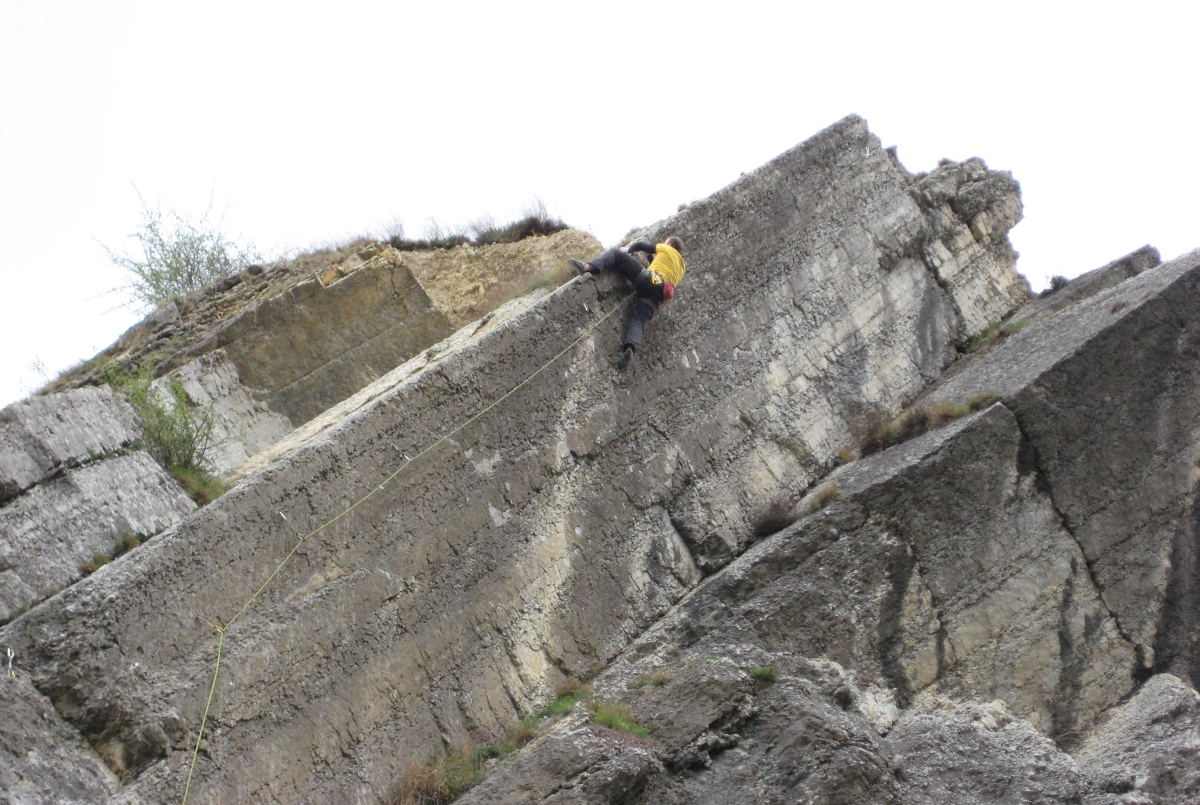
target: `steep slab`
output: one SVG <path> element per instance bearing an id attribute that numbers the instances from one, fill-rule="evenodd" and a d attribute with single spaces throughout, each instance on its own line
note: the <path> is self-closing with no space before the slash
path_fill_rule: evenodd
<path id="1" fill-rule="evenodd" d="M 929 215 L 911 194 L 915 183 L 858 118 L 848 118 L 661 226 L 684 237 L 691 271 L 678 296 L 653 323 L 649 339 L 631 372 L 618 376 L 610 365 L 622 324 L 618 315 L 587 333 L 627 291 L 611 278 L 577 280 L 414 372 L 324 429 L 171 531 L 0 630 L 19 651 L 38 685 L 120 771 L 140 778 L 121 795 L 129 802 L 178 798 L 207 693 L 216 657 L 216 632 L 204 622 L 229 623 L 252 591 L 271 581 L 224 635 L 221 671 L 192 791 L 198 801 L 380 801 L 409 761 L 471 733 L 496 733 L 547 695 L 566 674 L 578 674 L 616 655 L 698 581 L 696 562 L 715 570 L 752 542 L 759 527 L 821 473 L 866 409 L 898 410 L 951 361 L 956 340 L 975 331 L 962 317 L 998 319 L 1016 306 L 1015 294 L 980 292 L 987 284 L 1017 288 L 1010 263 L 993 263 L 1000 276 L 944 290 L 923 256 Z M 961 253 L 967 278 L 975 261 L 1012 252 L 994 232 L 988 245 Z M 441 435 L 466 426 L 386 484 L 389 474 Z M 471 416 L 515 389 L 581 336 L 573 349 L 478 420 Z M 275 576 L 271 575 L 299 538 L 326 523 Z M 1003 194 L 992 200 L 997 211 L 1014 203 Z M 372 496 L 335 521 L 346 508 L 371 490 Z"/>
<path id="2" fill-rule="evenodd" d="M 6 621 L 24 609 L 47 598 L 82 577 L 80 565 L 97 555 L 112 556 L 118 539 L 129 534 L 143 539 L 165 530 L 196 508 L 195 504 L 144 450 L 86 465 L 41 484 L 0 509 L 0 621 Z"/>
<path id="3" fill-rule="evenodd" d="M 31 397 L 0 410 L 0 505 L 66 467 L 77 466 L 102 457 L 106 454 L 124 450 L 142 437 L 141 426 L 132 408 L 107 388 L 83 388 L 43 397 Z"/>
<path id="4" fill-rule="evenodd" d="M 1090 573 L 1123 633 L 1137 646 L 1142 672 L 1168 670 L 1194 682 L 1200 665 L 1196 614 L 1200 609 L 1200 585 L 1196 498 L 1200 454 L 1200 250 L 1147 270 L 1085 301 L 1034 322 L 935 387 L 927 401 L 958 400 L 984 390 L 1000 394 L 1016 416 L 1063 523 L 1081 547 Z"/>
<path id="5" fill-rule="evenodd" d="M 106 799 L 119 788 L 118 780 L 73 728 L 62 720 L 49 701 L 24 677 L 11 678 L 6 671 L 0 682 L 0 799 L 6 805 L 93 805 Z"/>

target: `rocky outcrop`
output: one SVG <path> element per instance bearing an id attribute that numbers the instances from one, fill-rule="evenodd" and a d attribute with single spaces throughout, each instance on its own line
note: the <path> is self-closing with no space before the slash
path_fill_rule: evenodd
<path id="1" fill-rule="evenodd" d="M 690 272 L 629 374 L 616 375 L 610 362 L 622 322 L 603 314 L 625 300 L 625 287 L 610 278 L 584 278 L 481 326 L 454 351 L 422 353 L 286 449 L 224 497 L 151 542 L 0 630 L 0 640 L 14 646 L 35 683 L 119 772 L 133 779 L 122 802 L 178 799 L 214 669 L 217 634 L 205 621 L 227 625 L 209 724 L 191 790 L 197 801 L 380 801 L 410 760 L 470 733 L 499 732 L 562 681 L 615 657 L 693 588 L 771 530 L 872 412 L 894 412 L 917 396 L 956 357 L 955 344 L 1012 311 L 1025 297 L 1003 232 L 1020 210 L 1015 183 L 976 162 L 946 165 L 923 180 L 906 173 L 858 118 L 848 118 L 650 232 L 682 235 Z M 935 608 L 915 606 L 885 673 L 923 681 L 931 638 L 923 632 Z M 887 576 L 899 558 L 890 546 L 869 546 L 873 562 L 847 593 L 846 611 L 872 611 L 854 595 L 897 589 Z M 970 657 L 1000 656 L 999 636 L 976 628 L 976 644 L 946 680 L 964 690 L 984 684 L 971 674 Z M 875 745 L 872 733 L 856 727 L 851 747 L 831 731 L 829 757 Z M 1061 599 L 1062 580 L 1045 602 L 1026 602 L 1031 623 L 1042 624 Z M 1031 519 L 1045 516 L 1044 500 L 1013 482 Z M 1119 656 L 1121 642 L 1104 631 L 1089 656 Z M 466 425 L 399 475 L 391 474 L 436 438 Z M 1066 610 L 1082 617 L 1094 603 L 1082 594 Z M 950 570 L 927 585 L 944 584 L 951 599 L 957 579 Z M 828 649 L 855 651 L 856 640 L 838 635 Z M 871 763 L 861 772 L 864 786 L 887 770 Z M 316 531 L 278 571 L 300 535 Z M 781 726 L 794 704 L 780 702 Z M 970 611 L 966 593 L 953 606 Z M 500 399 L 484 418 L 472 415 Z"/>
<path id="2" fill-rule="evenodd" d="M 1114 709 L 1103 722 L 1077 749 L 1075 757 L 1091 781 L 1097 804 L 1155 802 L 1191 805 L 1200 802 L 1200 698 L 1194 688 L 1170 674 L 1161 674 L 1150 679 L 1131 700 Z"/>
<path id="3" fill-rule="evenodd" d="M 1018 321 L 1025 322 L 1072 306 L 1147 270 L 1161 264 L 1161 257 L 1156 248 L 1147 245 L 1106 265 L 1080 275 L 1059 290 L 1047 291 L 1021 308 L 1013 317 L 1014 322 Z"/>
<path id="4" fill-rule="evenodd" d="M 155 381 L 159 386 L 180 382 L 191 403 L 213 411 L 219 443 L 210 459 L 218 474 L 235 473 L 247 459 L 282 439 L 287 433 L 349 397 L 426 348 L 444 340 L 456 330 L 495 308 L 535 279 L 546 279 L 563 268 L 565 258 L 597 251 L 599 244 L 592 236 L 569 229 L 554 235 L 483 247 L 466 245 L 452 249 L 402 253 L 384 244 L 374 244 L 310 276 L 296 277 L 273 294 L 261 291 L 228 306 L 206 330 L 193 325 L 187 338 L 159 358 L 159 371 L 172 370 Z"/>
<path id="5" fill-rule="evenodd" d="M 170 527 L 196 506 L 144 450 L 135 449 L 142 437 L 141 426 L 132 408 L 106 387 L 78 389 L 15 403 L 0 413 L 0 483 L 6 494 L 0 509 L 0 623 L 77 581 L 83 575 L 80 566 L 97 555 L 112 556 L 121 537 L 144 538 Z"/>
<path id="6" fill-rule="evenodd" d="M 124 550 L 182 520 L 196 505 L 144 450 L 67 471 L 0 508 L 0 620 L 5 620 L 77 581 L 83 574 L 79 567 L 99 554 L 109 558 L 116 553 L 118 540 L 123 537 L 133 540 Z"/>
<path id="7" fill-rule="evenodd" d="M 49 701 L 33 687 L 27 678 L 9 676 L 6 669 L 0 684 L 0 801 L 8 805 L 25 805 L 29 803 L 54 803 L 58 805 L 90 805 L 107 800 L 119 787 L 119 781 L 74 729 L 64 723 Z"/>
<path id="8" fill-rule="evenodd" d="M 0 411 L 0 505 L 65 468 L 81 465 L 127 449 L 142 437 L 140 424 L 132 409 L 107 388 L 84 388 L 48 397 L 33 397 L 13 404 Z"/>
<path id="9" fill-rule="evenodd" d="M 1193 503 L 1197 479 L 1195 328 L 1200 297 L 1200 253 L 1193 252 L 1039 319 L 937 385 L 920 404 L 943 403 L 989 389 L 1002 401 L 929 434 L 833 471 L 785 518 L 799 521 L 760 542 L 689 593 L 592 682 L 597 699 L 623 702 L 654 737 L 663 772 L 650 772 L 634 797 L 577 799 L 589 803 L 690 803 L 707 801 L 893 803 L 1168 803 L 1200 801 L 1200 696 L 1186 680 L 1158 671 L 1195 668 L 1191 562 L 1178 559 L 1195 544 Z M 478 801 L 547 802 L 514 784 L 511 768 L 538 768 L 562 751 L 571 729 L 552 725 L 542 737 L 478 788 Z M 579 757 L 576 768 L 602 769 L 606 754 Z"/>
<path id="10" fill-rule="evenodd" d="M 1029 459 L 1037 468 L 1065 528 L 1081 548 L 1088 572 L 1118 628 L 1137 649 L 1140 673 L 1170 671 L 1192 682 L 1199 658 L 1195 615 L 1200 587 L 1196 574 L 1195 492 L 1200 462 L 1200 366 L 1196 360 L 1200 337 L 1200 257 L 1200 250 L 1139 274 L 1080 303 L 1032 323 L 938 385 L 927 395 L 930 402 L 960 399 L 985 390 L 1001 395 L 1029 443 Z"/>

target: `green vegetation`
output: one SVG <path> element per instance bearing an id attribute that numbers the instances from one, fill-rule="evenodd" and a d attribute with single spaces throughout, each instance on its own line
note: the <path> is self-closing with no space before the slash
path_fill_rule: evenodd
<path id="1" fill-rule="evenodd" d="M 649 738 L 649 729 L 637 723 L 633 718 L 628 706 L 620 703 L 592 701 L 589 706 L 593 722 L 600 726 L 634 735 L 641 738 Z"/>
<path id="2" fill-rule="evenodd" d="M 79 569 L 83 576 L 87 576 L 95 572 L 101 567 L 139 546 L 145 541 L 146 537 L 128 532 L 117 539 L 111 556 L 100 553 L 95 554 L 92 558 L 80 565 Z"/>
<path id="3" fill-rule="evenodd" d="M 219 444 L 215 436 L 215 416 L 210 408 L 197 406 L 192 403 L 181 383 L 175 378 L 168 379 L 165 391 L 153 385 L 152 368 L 156 362 L 153 356 L 148 356 L 136 372 L 128 372 L 119 364 L 110 361 L 101 371 L 99 377 L 132 405 L 141 420 L 143 429 L 143 446 L 184 488 L 199 505 L 205 505 L 223 494 L 227 487 L 213 475 L 210 455 Z"/>
<path id="4" fill-rule="evenodd" d="M 986 392 L 974 396 L 964 404 L 939 403 L 927 408 L 913 409 L 890 421 L 877 421 L 870 426 L 860 448 L 861 455 L 865 457 L 905 442 L 973 412 L 986 408 L 998 399 L 994 393 Z"/>
<path id="5" fill-rule="evenodd" d="M 822 488 L 814 497 L 807 507 L 807 513 L 811 514 L 819 511 L 840 498 L 840 491 L 835 484 L 829 484 Z"/>
<path id="6" fill-rule="evenodd" d="M 538 736 L 540 719 L 555 718 L 569 713 L 579 701 L 589 699 L 592 693 L 585 683 L 569 678 L 558 690 L 556 700 L 537 714 L 524 719 L 509 731 L 502 742 L 465 746 L 445 756 L 428 759 L 412 764 L 402 776 L 400 782 L 389 801 L 390 805 L 445 805 L 484 780 L 488 773 L 487 761 L 501 759 L 517 751 Z M 614 729 L 620 729 L 644 737 L 647 731 L 632 721 L 627 710 L 619 706 L 601 705 L 599 718 L 593 714 L 593 720 Z"/>
<path id="7" fill-rule="evenodd" d="M 111 561 L 109 557 L 101 553 L 97 553 L 89 560 L 80 565 L 79 569 L 83 576 L 87 576 L 92 574 Z"/>
<path id="8" fill-rule="evenodd" d="M 578 702 L 589 698 L 591 694 L 588 688 L 580 684 L 564 690 L 567 686 L 560 687 L 558 698 L 545 708 L 537 713 L 537 718 L 550 718 L 565 715 L 571 711 Z"/>
<path id="9" fill-rule="evenodd" d="M 999 342 L 1021 330 L 1029 323 L 1028 319 L 1023 319 L 1015 322 L 995 322 L 983 331 L 969 340 L 962 346 L 961 351 L 967 354 L 977 352 L 990 345 Z"/>
<path id="10" fill-rule="evenodd" d="M 482 218 L 464 227 L 446 229 L 432 219 L 427 225 L 425 237 L 421 239 L 409 239 L 404 236 L 403 226 L 398 222 L 391 222 L 385 242 L 400 251 L 411 251 L 452 248 L 466 244 L 485 245 L 516 242 L 530 237 L 549 235 L 570 228 L 564 222 L 550 215 L 542 201 L 537 201 L 524 210 L 521 218 L 506 225 L 495 225 L 490 217 Z"/>
<path id="11" fill-rule="evenodd" d="M 1050 284 L 1048 289 L 1041 294 L 1044 296 L 1057 292 L 1068 285 L 1070 281 L 1069 279 L 1062 275 L 1055 275 L 1050 278 Z"/>
<path id="12" fill-rule="evenodd" d="M 185 491 L 200 507 L 212 502 L 228 491 L 229 486 L 203 468 L 191 468 L 176 466 L 169 470 L 172 477 L 183 487 Z"/>
<path id="13" fill-rule="evenodd" d="M 137 534 L 127 533 L 118 538 L 116 543 L 115 556 L 120 556 L 128 552 L 141 545 L 144 540 L 144 538 Z"/>
<path id="14" fill-rule="evenodd" d="M 670 678 L 665 672 L 657 672 L 652 674 L 641 677 L 627 684 L 627 689 L 632 690 L 639 690 L 649 686 L 657 687 L 661 687 L 665 685 L 669 682 Z"/>
<path id="15" fill-rule="evenodd" d="M 152 307 L 199 290 L 209 283 L 232 275 L 261 260 L 251 247 L 239 245 L 226 236 L 220 229 L 220 221 L 210 223 L 211 205 L 195 222 L 172 211 L 165 214 L 158 205 L 150 206 L 140 195 L 142 224 L 130 237 L 137 241 L 141 254 L 136 256 L 103 246 L 111 262 L 125 271 L 128 277 L 128 284 L 117 289 L 128 293 L 137 307 Z"/>
<path id="16" fill-rule="evenodd" d="M 405 771 L 395 793 L 390 801 L 391 805 L 445 805 L 480 783 L 486 776 L 486 757 L 475 750 L 464 750 L 445 756 L 415 763 Z"/>
<path id="17" fill-rule="evenodd" d="M 748 673 L 758 681 L 766 683 L 773 683 L 778 680 L 779 674 L 777 670 L 774 666 L 766 665 L 760 665 L 749 669 Z"/>

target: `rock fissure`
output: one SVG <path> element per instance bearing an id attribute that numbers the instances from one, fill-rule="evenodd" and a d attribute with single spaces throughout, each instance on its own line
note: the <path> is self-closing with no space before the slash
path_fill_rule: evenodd
<path id="1" fill-rule="evenodd" d="M 1078 549 L 1090 583 L 1097 593 L 1097 599 L 1104 608 L 1123 640 L 1136 652 L 1140 654 L 1142 650 L 1138 644 L 1122 626 L 1120 617 L 1108 606 L 1104 596 L 1104 587 L 1097 577 L 1083 544 L 1079 541 L 1069 520 L 1055 500 L 1053 487 L 1048 473 L 1043 469 L 1037 449 L 1021 422 L 1021 415 L 1019 409 L 1009 408 L 1021 434 L 1022 442 L 1021 451 L 1025 451 L 1027 446 L 1034 470 L 1037 475 L 1037 483 L 1039 488 L 1044 490 L 1044 494 L 1054 510 L 1063 529 L 1071 538 Z"/>

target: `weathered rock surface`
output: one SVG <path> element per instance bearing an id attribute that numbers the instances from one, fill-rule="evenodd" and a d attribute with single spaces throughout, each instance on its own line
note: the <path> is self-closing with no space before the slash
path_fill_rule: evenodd
<path id="1" fill-rule="evenodd" d="M 99 554 L 112 556 L 118 538 L 128 534 L 146 538 L 172 526 L 197 506 L 144 450 L 130 454 L 96 462 L 69 471 L 36 487 L 0 509 L 0 621 L 5 621 L 28 606 L 41 601 L 82 577 L 79 565 Z"/>
<path id="2" fill-rule="evenodd" d="M 1150 679 L 1130 701 L 1114 709 L 1078 749 L 1075 756 L 1089 780 L 1096 803 L 1171 803 L 1175 805 L 1192 805 L 1200 801 L 1200 697 L 1194 689 L 1171 674 L 1161 674 Z"/>
<path id="3" fill-rule="evenodd" d="M 106 388 L 83 388 L 45 397 L 31 397 L 0 410 L 0 505 L 64 468 L 80 465 L 127 448 L 142 437 L 140 424 L 131 407 Z"/>
<path id="4" fill-rule="evenodd" d="M 1157 249 L 1147 245 L 1101 267 L 1085 273 L 1073 279 L 1062 289 L 1033 299 L 1013 316 L 1014 321 L 1036 318 L 1062 310 L 1097 294 L 1147 270 L 1161 264 L 1161 257 Z"/>
<path id="5" fill-rule="evenodd" d="M 1200 298 L 1200 253 L 1193 252 L 1039 319 L 937 385 L 924 402 L 957 401 L 986 390 L 998 393 L 1005 402 L 831 474 L 792 510 L 799 522 L 762 541 L 695 589 L 615 660 L 595 681 L 596 696 L 625 701 L 660 744 L 666 771 L 649 777 L 637 803 L 725 802 L 1082 803 L 1093 805 L 1200 801 L 1200 696 L 1190 684 L 1157 668 L 1196 668 L 1194 610 L 1191 604 L 1197 464 L 1195 326 Z M 1123 547 L 1122 583 L 1105 588 L 1105 562 L 1092 560 L 1080 532 L 1093 499 L 1112 513 L 1086 533 Z M 1122 618 L 1151 626 L 1157 651 L 1122 626 Z M 779 682 L 756 681 L 750 670 L 770 665 Z M 506 777 L 495 775 L 491 801 L 504 801 Z M 526 752 L 546 754 L 556 732 Z M 1156 540 L 1143 538 L 1147 519 L 1156 524 Z"/>
<path id="6" fill-rule="evenodd" d="M 210 722 L 191 791 L 198 801 L 380 801 L 409 759 L 472 732 L 497 732 L 546 696 L 566 674 L 578 674 L 618 654 L 708 573 L 732 561 L 818 476 L 868 412 L 894 411 L 915 397 L 955 357 L 954 344 L 1016 308 L 1024 292 L 1003 233 L 1020 212 L 1015 183 L 975 162 L 944 166 L 920 181 L 905 172 L 858 118 L 850 117 L 652 231 L 680 233 L 687 244 L 690 274 L 628 374 L 616 376 L 609 361 L 622 324 L 616 316 L 587 332 L 626 291 L 611 278 L 577 280 L 477 336 L 457 351 L 422 358 L 421 366 L 322 428 L 209 507 L 0 630 L 43 691 L 119 771 L 138 779 L 120 795 L 125 802 L 177 800 L 186 774 L 186 759 L 213 675 L 217 635 L 199 619 L 228 624 Z M 940 604 L 914 601 L 889 662 L 864 639 L 841 633 L 810 639 L 832 654 L 846 651 L 916 689 L 933 667 L 925 654 L 946 642 L 928 630 Z M 827 552 L 871 560 L 830 610 L 879 617 L 878 591 L 893 591 L 898 539 L 881 541 L 880 523 L 862 524 L 857 536 Z M 1014 601 L 1038 629 L 1056 606 L 1070 623 L 1096 607 L 1085 591 L 1064 606 L 1060 591 L 1083 572 L 1063 560 L 1058 542 L 1042 563 L 1058 574 L 1046 598 L 1009 591 L 1002 571 L 988 582 L 992 596 Z M 984 622 L 959 639 L 968 649 L 944 675 L 946 685 L 965 692 L 986 683 L 974 674 L 1013 636 Z M 826 749 L 863 786 L 889 785 L 884 767 L 859 757 L 834 730 Z M 1018 515 L 1045 526 L 1045 504 L 1015 470 L 983 475 L 1015 496 Z M 957 613 L 973 606 L 959 574 L 930 560 L 928 589 L 941 584 Z M 1122 643 L 1102 626 L 1082 639 L 1086 657 L 1120 657 Z M 565 357 L 477 421 L 469 417 L 511 390 L 579 337 Z M 392 479 L 404 459 L 464 422 L 465 428 Z M 811 772 L 813 791 L 840 791 L 839 773 Z M 1022 700 L 1028 712 L 1040 712 L 1042 691 L 1072 689 L 1050 682 Z M 298 537 L 319 528 L 277 575 L 271 575 Z M 1017 546 L 1009 556 L 1041 558 L 1034 546 Z M 855 727 L 855 740 L 873 748 L 871 733 Z M 241 605 L 270 577 L 262 594 L 244 612 Z M 342 518 L 329 522 L 370 490 L 373 494 Z"/>
<path id="7" fill-rule="evenodd" d="M 926 400 L 959 400 L 985 390 L 1001 395 L 1030 444 L 1030 461 L 1036 465 L 1063 523 L 1082 550 L 1086 568 L 1119 629 L 1137 648 L 1142 673 L 1170 671 L 1194 683 L 1200 655 L 1196 614 L 1200 609 L 1200 580 L 1197 576 L 1196 489 L 1200 460 L 1200 250 L 1141 273 L 1082 302 L 1034 322 L 932 389 Z"/>
<path id="8" fill-rule="evenodd" d="M 10 677 L 6 670 L 0 681 L 0 802 L 4 805 L 38 805 L 52 803 L 59 805 L 90 805 L 107 800 L 118 788 L 118 780 L 73 728 L 65 724 L 50 702 L 24 677 Z"/>
<path id="9" fill-rule="evenodd" d="M 236 472 L 244 461 L 283 438 L 289 431 L 346 399 L 423 350 L 496 307 L 531 281 L 563 267 L 565 258 L 596 251 L 600 244 L 589 234 L 568 230 L 553 235 L 496 245 L 401 253 L 384 244 L 375 244 L 313 275 L 295 280 L 276 293 L 253 296 L 162 361 L 161 368 L 179 367 L 155 382 L 161 385 L 175 379 L 182 384 L 193 404 L 207 406 L 214 412 L 221 443 L 212 460 L 218 473 Z"/>
<path id="10" fill-rule="evenodd" d="M 553 732 L 538 739 L 512 762 L 505 764 L 492 776 L 457 801 L 463 805 L 482 805 L 502 802 L 508 805 L 543 803 L 558 805 L 620 805 L 641 792 L 650 776 L 663 770 L 653 743 L 625 733 L 592 725 L 584 705 L 577 705 L 577 711 L 558 724 Z"/>

